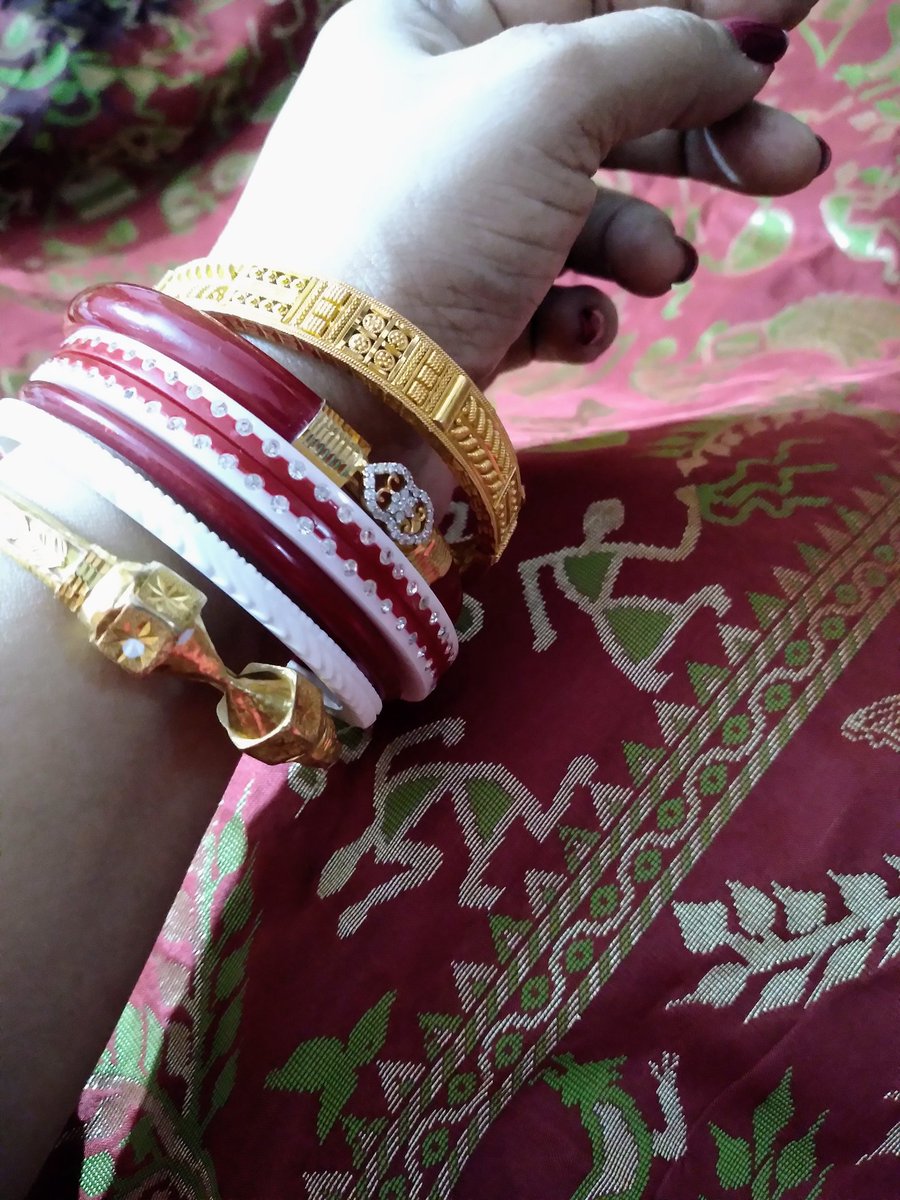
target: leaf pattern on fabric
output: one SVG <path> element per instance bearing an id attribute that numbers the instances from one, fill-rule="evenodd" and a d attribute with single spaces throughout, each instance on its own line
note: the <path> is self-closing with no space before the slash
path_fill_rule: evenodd
<path id="1" fill-rule="evenodd" d="M 874 945 L 886 927 L 893 934 L 877 966 L 882 966 L 900 951 L 900 893 L 891 895 L 886 878 L 873 873 L 845 874 L 829 872 L 843 900 L 845 916 L 828 922 L 826 894 L 799 890 L 772 884 L 772 898 L 759 888 L 729 882 L 737 928 L 730 924 L 727 906 L 721 901 L 675 903 L 674 909 L 686 950 L 701 955 L 727 946 L 741 961 L 715 964 L 701 979 L 693 992 L 669 1003 L 668 1007 L 700 1003 L 722 1008 L 735 1003 L 755 976 L 769 976 L 744 1021 L 803 1002 L 808 1008 L 830 990 L 860 977 L 873 957 Z M 774 929 L 781 908 L 788 937 L 783 937 Z M 900 874 L 900 859 L 887 854 L 884 860 Z"/>
<path id="2" fill-rule="evenodd" d="M 271 1071 L 266 1078 L 266 1086 L 274 1089 L 299 1092 L 312 1092 L 319 1097 L 317 1128 L 319 1140 L 323 1142 L 356 1090 L 359 1070 L 372 1062 L 383 1047 L 386 1038 L 391 1009 L 397 993 L 389 992 L 361 1016 L 344 1043 L 338 1037 L 316 1037 L 300 1044 L 281 1068 Z"/>

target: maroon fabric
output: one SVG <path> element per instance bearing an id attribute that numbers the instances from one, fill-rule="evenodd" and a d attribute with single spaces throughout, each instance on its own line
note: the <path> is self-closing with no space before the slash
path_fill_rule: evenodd
<path id="1" fill-rule="evenodd" d="M 900 555 L 898 419 L 804 412 L 640 433 L 604 451 L 526 457 L 530 509 L 507 557 L 465 603 L 461 660 L 433 698 L 415 707 L 392 706 L 369 738 L 347 740 L 343 761 L 329 773 L 242 767 L 210 831 L 110 1047 L 81 1100 L 88 1131 L 85 1195 L 114 1159 L 117 1181 L 153 1179 L 164 1194 L 251 1200 L 333 1196 L 655 1200 L 891 1200 L 900 1190 L 896 1092 L 900 1082 L 900 844 L 897 832 Z M 160 1052 L 136 1068 L 123 1030 L 157 1026 Z M 210 933 L 194 951 L 202 912 L 212 912 Z M 138 1070 L 146 1082 L 126 1092 L 123 1073 Z M 242 963 L 223 984 L 223 962 Z"/>

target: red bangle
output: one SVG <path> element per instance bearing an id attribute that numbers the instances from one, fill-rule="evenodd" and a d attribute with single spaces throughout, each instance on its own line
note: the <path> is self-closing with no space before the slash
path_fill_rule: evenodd
<path id="1" fill-rule="evenodd" d="M 276 361 L 214 319 L 155 290 L 133 284 L 117 283 L 83 291 L 70 302 L 66 320 L 67 335 L 86 325 L 137 338 L 161 354 L 165 354 L 190 367 L 215 387 L 232 395 L 288 442 L 292 442 L 323 407 L 323 400 Z M 453 620 L 461 612 L 462 590 L 459 570 L 455 562 L 446 576 L 430 585 Z"/>
<path id="2" fill-rule="evenodd" d="M 216 320 L 150 288 L 120 282 L 81 292 L 69 305 L 65 326 L 67 334 L 84 325 L 94 325 L 138 338 L 156 350 L 181 361 L 217 387 L 231 394 L 287 441 L 293 441 L 322 408 L 323 400 L 279 363 Z"/>
<path id="3" fill-rule="evenodd" d="M 141 371 L 123 359 L 122 351 L 103 346 L 62 348 L 54 361 L 94 364 L 104 379 L 113 378 L 122 389 L 136 382 L 142 392 L 164 404 L 166 413 L 186 420 L 192 435 L 208 437 L 216 454 L 232 454 L 244 475 L 255 474 L 261 482 L 260 492 L 289 501 L 284 507 L 295 518 L 312 520 L 334 542 L 336 558 L 353 564 L 352 570 L 363 582 L 370 580 L 380 601 L 388 601 L 393 621 L 398 620 L 424 651 L 438 677 L 451 664 L 454 649 L 445 638 L 450 623 L 447 614 L 436 608 L 436 601 L 421 576 L 416 583 L 407 578 L 414 571 L 384 533 L 378 530 L 354 501 L 321 478 L 327 493 L 322 495 L 314 477 L 316 469 L 286 443 L 281 445 L 253 428 L 253 423 L 225 413 L 217 419 L 209 399 L 181 379 L 168 375 L 160 364 Z M 302 478 L 292 473 L 285 453 L 305 470 Z M 339 505 L 328 499 L 337 494 Z M 438 621 L 429 620 L 434 612 Z M 387 548 L 388 561 L 382 556 Z"/>
<path id="4" fill-rule="evenodd" d="M 20 398 L 86 433 L 123 458 L 227 541 L 268 578 L 288 592 L 358 664 L 383 697 L 399 697 L 403 688 L 399 664 L 390 646 L 339 587 L 301 556 L 296 547 L 274 527 L 268 527 L 224 486 L 208 476 L 194 478 L 185 474 L 183 457 L 163 443 L 149 444 L 145 431 L 114 410 L 95 411 L 89 400 L 55 384 L 29 382 L 23 387 Z"/>

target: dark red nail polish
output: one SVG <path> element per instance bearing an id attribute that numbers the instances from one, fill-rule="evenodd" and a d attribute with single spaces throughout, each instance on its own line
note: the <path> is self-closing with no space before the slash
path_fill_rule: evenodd
<path id="1" fill-rule="evenodd" d="M 786 53 L 789 43 L 787 33 L 777 25 L 742 19 L 734 19 L 721 22 L 732 35 L 743 54 L 755 62 L 764 65 L 772 65 L 778 62 Z"/>
<path id="2" fill-rule="evenodd" d="M 693 245 L 685 239 L 680 237 L 676 237 L 676 241 L 683 250 L 685 261 L 684 266 L 680 274 L 675 278 L 674 283 L 681 284 L 686 282 L 691 279 L 698 269 L 699 263 L 699 256 L 697 251 Z"/>
<path id="3" fill-rule="evenodd" d="M 830 147 L 824 139 L 816 134 L 816 139 L 819 145 L 821 154 L 819 167 L 816 173 L 816 177 L 821 176 L 830 166 L 832 159 L 832 152 Z"/>
<path id="4" fill-rule="evenodd" d="M 578 339 L 580 344 L 586 347 L 599 344 L 605 334 L 606 324 L 602 314 L 595 308 L 583 308 L 579 315 L 579 330 Z"/>

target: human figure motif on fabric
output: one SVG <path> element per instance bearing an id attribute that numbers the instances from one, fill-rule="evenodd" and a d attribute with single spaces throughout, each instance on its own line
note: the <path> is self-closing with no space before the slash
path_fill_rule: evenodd
<path id="1" fill-rule="evenodd" d="M 519 568 L 534 635 L 534 650 L 545 651 L 557 640 L 542 594 L 540 571 L 549 567 L 562 594 L 592 619 L 598 637 L 618 669 L 639 689 L 658 693 L 672 677 L 658 666 L 685 625 L 705 606 L 722 618 L 732 603 L 720 584 L 706 585 L 681 602 L 650 596 L 612 595 L 623 565 L 631 559 L 673 564 L 687 559 L 698 544 L 701 522 L 697 492 L 693 486 L 677 489 L 675 497 L 686 507 L 686 523 L 679 543 L 673 547 L 626 541 L 611 541 L 608 536 L 622 527 L 626 512 L 620 499 L 610 498 L 591 503 L 583 519 L 584 539 L 580 546 L 570 546 L 522 562 Z"/>

